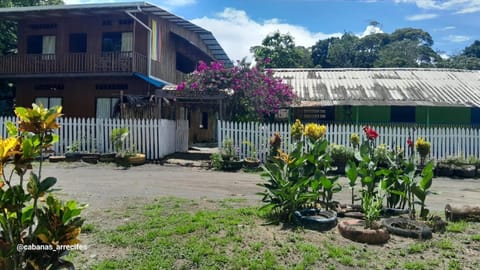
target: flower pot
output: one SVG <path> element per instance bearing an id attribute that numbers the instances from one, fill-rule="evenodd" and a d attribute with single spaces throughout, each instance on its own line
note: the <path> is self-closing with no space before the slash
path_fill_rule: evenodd
<path id="1" fill-rule="evenodd" d="M 326 211 L 318 209 L 305 209 L 303 210 L 295 211 L 294 216 L 296 224 L 305 227 L 305 228 L 320 231 L 326 231 L 331 229 L 337 225 L 337 217 L 336 212 L 332 211 Z"/>
<path id="2" fill-rule="evenodd" d="M 346 238 L 356 242 L 370 244 L 383 244 L 387 242 L 390 238 L 390 234 L 386 229 L 380 228 L 375 229 L 365 228 L 365 221 L 361 220 L 343 220 L 338 224 L 338 229 L 341 235 Z"/>
<path id="3" fill-rule="evenodd" d="M 146 158 L 145 154 L 135 154 L 135 156 L 131 156 L 127 158 L 129 163 L 132 165 L 141 165 L 145 163 L 146 159 Z"/>
<path id="4" fill-rule="evenodd" d="M 395 217 L 396 218 L 390 218 L 383 220 L 383 224 L 390 233 L 401 236 L 406 237 L 420 239 L 428 239 L 432 238 L 432 230 L 425 224 L 412 219 Z"/>
<path id="5" fill-rule="evenodd" d="M 225 160 L 223 161 L 222 170 L 227 171 L 236 171 L 240 170 L 243 166 L 243 163 L 245 163 L 241 160 Z"/>
<path id="6" fill-rule="evenodd" d="M 258 168 L 260 164 L 260 160 L 256 159 L 246 158 L 244 161 L 244 166 L 247 168 L 253 169 Z"/>

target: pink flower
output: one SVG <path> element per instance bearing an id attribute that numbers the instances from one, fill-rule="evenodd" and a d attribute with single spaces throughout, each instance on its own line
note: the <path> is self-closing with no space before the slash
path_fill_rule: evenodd
<path id="1" fill-rule="evenodd" d="M 184 82 L 182 82 L 178 85 L 177 86 L 176 90 L 180 90 L 178 91 L 183 90 L 184 90 L 186 85 L 186 83 Z"/>
<path id="2" fill-rule="evenodd" d="M 271 62 L 271 59 L 267 57 L 267 58 L 264 59 L 264 63 L 267 64 Z"/>

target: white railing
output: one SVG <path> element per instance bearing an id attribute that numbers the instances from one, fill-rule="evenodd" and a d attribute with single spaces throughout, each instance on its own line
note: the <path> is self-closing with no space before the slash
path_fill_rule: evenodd
<path id="1" fill-rule="evenodd" d="M 404 125 L 398 126 L 393 125 L 381 126 L 372 125 L 371 127 L 381 135 L 376 141 L 377 144 L 385 144 L 393 148 L 399 146 L 407 150 L 407 140 L 410 134 L 413 140 L 419 137 L 422 137 L 431 142 L 431 150 L 430 157 L 434 159 L 439 160 L 454 156 L 458 156 L 466 158 L 472 156 L 480 158 L 480 128 L 458 127 L 424 127 L 416 125 L 408 126 Z M 254 144 L 257 152 L 258 158 L 265 162 L 269 149 L 269 140 L 275 132 L 279 132 L 282 139 L 282 145 L 283 151 L 287 151 L 291 146 L 290 129 L 290 125 L 281 123 L 268 124 L 258 123 L 246 123 L 222 121 L 218 121 L 218 146 L 221 147 L 223 140 L 227 138 L 231 138 L 239 151 L 241 157 L 244 158 L 249 154 L 249 149 L 247 145 L 242 142 L 249 141 Z M 327 124 L 327 132 L 326 137 L 329 142 L 342 145 L 349 145 L 349 138 L 352 133 L 356 133 L 363 137 L 363 125 L 345 124 Z"/>
<path id="2" fill-rule="evenodd" d="M 113 152 L 113 146 L 110 139 L 111 131 L 116 128 L 124 127 L 128 128 L 129 132 L 128 140 L 126 144 L 127 148 L 145 154 L 147 159 L 153 160 L 160 159 L 169 154 L 188 150 L 188 121 L 186 120 L 146 119 L 114 119 L 92 118 L 60 118 L 58 121 L 61 127 L 57 132 L 60 138 L 58 143 L 54 145 L 53 149 L 58 155 L 67 152 L 69 146 L 77 144 L 79 151 L 86 151 L 98 153 L 106 153 Z M 4 124 L 7 120 L 15 123 L 18 120 L 14 117 L 0 117 L 0 123 L 4 128 L 0 130 L 0 135 L 4 138 L 8 135 Z"/>

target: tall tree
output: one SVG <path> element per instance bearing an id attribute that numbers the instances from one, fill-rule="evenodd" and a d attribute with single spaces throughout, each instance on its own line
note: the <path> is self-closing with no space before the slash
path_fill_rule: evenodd
<path id="1" fill-rule="evenodd" d="M 266 68 L 286 68 L 305 67 L 305 65 L 310 65 L 309 62 L 310 55 L 308 55 L 308 51 L 303 47 L 296 47 L 293 37 L 289 34 L 281 34 L 278 30 L 272 34 L 266 36 L 263 40 L 261 45 L 251 47 L 251 51 L 254 55 L 257 63 L 264 63 Z M 264 62 L 265 58 L 269 61 Z"/>
<path id="2" fill-rule="evenodd" d="M 433 40 L 431 36 L 428 32 L 423 31 L 422 29 L 410 28 L 403 28 L 395 30 L 391 35 L 390 33 L 390 40 L 393 42 L 398 41 L 409 40 L 417 42 L 417 45 L 428 45 L 430 48 L 433 44 Z"/>
<path id="3" fill-rule="evenodd" d="M 327 58 L 328 56 L 329 49 L 334 42 L 340 39 L 336 37 L 332 37 L 326 39 L 317 41 L 315 45 L 312 48 L 312 58 L 313 66 L 318 67 L 327 68 L 332 67 Z"/>
<path id="4" fill-rule="evenodd" d="M 469 57 L 473 57 L 480 58 L 480 40 L 475 40 L 471 45 L 465 48 L 462 54 L 463 55 Z"/>
<path id="5" fill-rule="evenodd" d="M 328 63 L 332 66 L 337 67 L 353 67 L 355 62 L 355 58 L 357 43 L 359 39 L 358 37 L 354 35 L 349 33 L 345 33 L 341 38 L 336 40 L 332 42 L 331 46 L 329 47 L 327 59 Z"/>
<path id="6" fill-rule="evenodd" d="M 374 63 L 378 58 L 379 51 L 387 44 L 390 42 L 390 38 L 388 34 L 384 33 L 374 33 L 376 34 L 371 34 L 364 37 L 358 40 L 356 48 L 356 52 L 354 64 L 355 67 L 370 68 L 374 66 Z"/>

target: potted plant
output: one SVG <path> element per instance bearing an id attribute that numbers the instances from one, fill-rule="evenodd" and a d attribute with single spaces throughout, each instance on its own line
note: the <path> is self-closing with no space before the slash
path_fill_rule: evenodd
<path id="1" fill-rule="evenodd" d="M 254 169 L 258 168 L 260 164 L 260 160 L 257 158 L 257 154 L 255 146 L 252 142 L 248 141 L 244 141 L 243 144 L 247 145 L 249 149 L 249 155 L 244 159 L 244 163 L 245 167 L 250 169 Z"/>
<path id="2" fill-rule="evenodd" d="M 358 160 L 358 167 L 351 161 L 347 173 L 352 189 L 355 184 L 357 176 L 360 176 L 362 188 L 361 192 L 362 196 L 362 207 L 365 220 L 344 220 L 339 223 L 338 229 L 341 235 L 351 240 L 358 242 L 372 244 L 382 244 L 387 242 L 390 237 L 388 231 L 382 228 L 378 222 L 382 208 L 383 202 L 383 197 L 380 193 L 382 184 L 382 170 L 386 170 L 377 166 L 378 159 L 375 159 L 375 155 L 374 150 L 375 140 L 379 135 L 376 131 L 367 126 L 364 129 L 366 138 L 355 155 Z M 353 199 L 353 190 L 352 192 L 352 201 Z"/>
<path id="3" fill-rule="evenodd" d="M 127 167 L 133 165 L 141 165 L 145 163 L 146 159 L 145 154 L 138 153 L 132 149 L 136 148 L 133 144 L 129 149 L 125 145 L 127 141 L 129 133 L 128 128 L 123 127 L 121 128 L 116 128 L 112 130 L 110 137 L 115 150 L 115 160 L 119 165 Z"/>
<path id="4" fill-rule="evenodd" d="M 280 150 L 281 140 L 279 133 L 275 133 L 270 142 L 272 156 L 263 167 L 264 171 L 262 175 L 266 182 L 259 185 L 265 188 L 262 200 L 265 204 L 262 208 L 268 210 L 270 217 L 277 221 L 292 223 L 311 229 L 323 231 L 333 228 L 337 222 L 337 214 L 331 210 L 333 199 L 333 194 L 340 191 L 341 187 L 337 182 L 338 176 L 331 177 L 328 173 L 331 169 L 328 148 L 328 142 L 325 138 L 326 126 L 312 123 L 308 124 L 304 127 L 298 119 L 292 127 L 292 136 L 295 142 L 293 149 L 289 154 Z"/>
<path id="5" fill-rule="evenodd" d="M 72 143 L 72 144 L 67 146 L 67 151 L 65 154 L 66 161 L 69 162 L 79 161 L 81 159 L 82 155 L 83 154 L 79 151 L 80 145 L 80 141 L 77 140 Z"/>
<path id="6" fill-rule="evenodd" d="M 236 148 L 232 139 L 225 139 L 223 143 L 223 147 L 221 148 L 220 152 L 222 159 L 222 170 L 227 171 L 237 171 L 241 169 L 243 165 L 243 161 L 239 158 L 237 149 Z"/>

